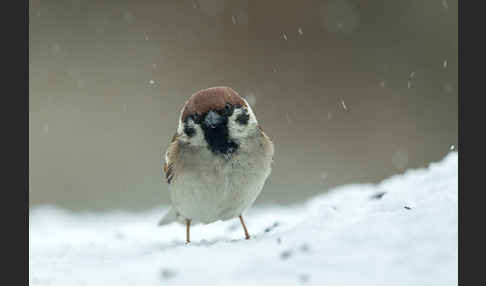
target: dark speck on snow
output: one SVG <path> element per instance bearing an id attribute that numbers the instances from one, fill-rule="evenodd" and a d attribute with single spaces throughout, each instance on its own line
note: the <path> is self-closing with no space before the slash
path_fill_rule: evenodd
<path id="1" fill-rule="evenodd" d="M 283 260 L 289 258 L 292 254 L 293 253 L 289 250 L 285 250 L 287 251 L 283 251 L 280 255 L 280 258 Z"/>
<path id="2" fill-rule="evenodd" d="M 371 196 L 370 199 L 378 200 L 382 198 L 386 193 L 387 192 L 381 192 L 377 193 Z"/>
<path id="3" fill-rule="evenodd" d="M 161 276 L 163 280 L 167 280 L 173 278 L 175 275 L 176 277 L 176 272 L 172 270 L 164 268 L 161 271 Z"/>
<path id="4" fill-rule="evenodd" d="M 273 230 L 275 228 L 279 226 L 279 223 L 277 222 L 275 222 L 272 226 L 265 228 L 264 232 L 269 232 Z"/>
<path id="5" fill-rule="evenodd" d="M 300 275 L 299 276 L 299 281 L 303 283 L 304 283 L 308 282 L 309 278 L 309 275 L 307 274 L 302 274 Z"/>

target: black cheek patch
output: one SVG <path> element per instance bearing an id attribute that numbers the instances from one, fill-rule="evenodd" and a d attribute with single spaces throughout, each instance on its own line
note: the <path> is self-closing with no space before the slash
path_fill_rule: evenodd
<path id="1" fill-rule="evenodd" d="M 184 132 L 188 135 L 186 136 L 193 137 L 196 133 L 196 129 L 192 127 L 186 126 L 184 128 Z"/>
<path id="2" fill-rule="evenodd" d="M 238 124 L 243 125 L 247 125 L 249 120 L 249 115 L 247 113 L 243 113 L 239 115 L 238 116 L 235 120 Z"/>

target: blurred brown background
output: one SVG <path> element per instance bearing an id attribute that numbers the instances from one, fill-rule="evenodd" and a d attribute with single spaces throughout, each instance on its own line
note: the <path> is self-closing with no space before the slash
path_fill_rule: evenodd
<path id="1" fill-rule="evenodd" d="M 423 167 L 444 157 L 458 140 L 458 32 L 457 1 L 448 0 L 374 1 L 343 0 L 321 1 L 242 1 L 207 0 L 181 1 L 74 0 L 68 1 L 30 0 L 30 205 L 53 204 L 77 210 L 129 209 L 138 210 L 169 203 L 168 189 L 161 176 L 162 154 L 175 130 L 180 109 L 187 98 L 197 90 L 217 85 L 231 86 L 252 103 L 258 119 L 277 147 L 274 169 L 257 203 L 295 203 L 340 184 L 378 181 L 409 168 Z"/>

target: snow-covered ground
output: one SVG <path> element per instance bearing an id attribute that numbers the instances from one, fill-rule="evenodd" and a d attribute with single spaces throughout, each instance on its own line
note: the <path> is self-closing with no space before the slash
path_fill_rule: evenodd
<path id="1" fill-rule="evenodd" d="M 192 244 L 184 244 L 185 228 L 181 225 L 173 224 L 163 227 L 155 226 L 166 209 L 157 209 L 142 213 L 111 212 L 107 213 L 74 213 L 50 207 L 34 208 L 30 212 L 29 277 L 30 285 L 143 285 L 313 285 L 380 286 L 458 285 L 458 153 L 452 152 L 440 162 L 431 164 L 427 169 L 411 170 L 387 179 L 376 185 L 366 184 L 342 186 L 299 205 L 291 206 L 255 206 L 245 216 L 247 225 L 253 238 L 246 242 L 238 220 L 191 227 Z"/>

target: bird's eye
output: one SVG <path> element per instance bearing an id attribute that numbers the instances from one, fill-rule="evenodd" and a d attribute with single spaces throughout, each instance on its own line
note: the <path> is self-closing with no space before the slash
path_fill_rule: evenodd
<path id="1" fill-rule="evenodd" d="M 221 112 L 221 115 L 226 116 L 228 117 L 232 115 L 234 109 L 233 105 L 229 104 L 231 103 L 226 103 L 225 107 L 224 108 Z"/>
<path id="2" fill-rule="evenodd" d="M 194 123 L 199 124 L 201 120 L 201 116 L 200 115 L 196 113 L 197 114 L 192 115 L 192 120 L 193 118 Z"/>
<path id="3" fill-rule="evenodd" d="M 246 112 L 239 114 L 235 120 L 238 124 L 243 125 L 247 125 L 250 117 L 248 113 Z"/>
<path id="4" fill-rule="evenodd" d="M 190 124 L 190 120 L 192 120 L 194 123 L 196 120 L 196 118 L 195 118 L 197 114 L 191 116 L 184 121 L 184 125 L 183 132 L 189 137 L 193 137 L 196 133 L 196 129 Z"/>

